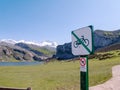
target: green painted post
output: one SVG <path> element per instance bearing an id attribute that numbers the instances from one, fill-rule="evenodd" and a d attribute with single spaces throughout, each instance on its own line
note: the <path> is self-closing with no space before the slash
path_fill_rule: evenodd
<path id="1" fill-rule="evenodd" d="M 80 90 L 89 90 L 89 86 L 88 71 L 88 56 L 86 56 L 94 53 L 93 40 L 93 26 L 91 25 L 86 27 L 85 27 L 75 30 L 71 32 L 72 36 L 72 51 L 73 55 L 82 55 L 80 58 L 80 65 L 81 63 L 80 68 Z M 86 43 L 86 42 L 88 42 L 87 46 Z M 85 38 L 82 37 L 87 37 Z"/>
<path id="2" fill-rule="evenodd" d="M 88 56 L 82 56 L 80 57 L 84 60 L 82 62 L 80 59 L 80 90 L 89 90 L 89 85 L 88 72 Z M 85 63 L 84 61 L 85 59 Z M 81 65 L 81 63 L 82 63 L 82 64 Z M 84 67 L 84 65 L 85 65 L 85 66 Z"/>

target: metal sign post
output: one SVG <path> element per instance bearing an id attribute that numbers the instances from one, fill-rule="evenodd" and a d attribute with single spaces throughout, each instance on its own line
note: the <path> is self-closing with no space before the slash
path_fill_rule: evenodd
<path id="1" fill-rule="evenodd" d="M 88 73 L 88 57 L 86 56 L 81 56 L 80 59 L 80 87 L 81 89 L 79 90 L 89 90 L 89 86 Z"/>
<path id="2" fill-rule="evenodd" d="M 89 86 L 88 71 L 88 55 L 93 53 L 94 49 L 93 51 L 93 26 L 89 26 L 87 27 L 81 28 L 77 30 L 71 32 L 72 36 L 72 51 L 73 55 L 80 55 L 80 76 L 81 74 L 80 79 L 80 90 L 89 90 Z"/>

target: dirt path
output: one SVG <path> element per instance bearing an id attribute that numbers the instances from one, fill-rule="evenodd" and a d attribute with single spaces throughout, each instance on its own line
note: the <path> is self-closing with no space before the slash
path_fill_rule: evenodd
<path id="1" fill-rule="evenodd" d="M 104 83 L 96 86 L 90 87 L 89 90 L 120 90 L 120 65 L 116 65 L 118 66 L 114 66 L 112 69 L 112 78 Z"/>

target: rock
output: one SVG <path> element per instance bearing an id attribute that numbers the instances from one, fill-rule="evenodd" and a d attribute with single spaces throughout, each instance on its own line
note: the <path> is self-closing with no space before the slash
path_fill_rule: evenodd
<path id="1" fill-rule="evenodd" d="M 62 60 L 66 59 L 70 59 L 74 57 L 74 56 L 71 51 L 71 43 L 66 43 L 63 45 L 58 45 L 56 50 L 57 50 L 56 54 L 56 58 L 60 60 L 61 60 L 64 59 Z"/>
<path id="2" fill-rule="evenodd" d="M 12 55 L 12 49 L 6 46 L 6 47 L 3 48 L 3 50 L 4 54 L 8 56 Z"/>
<path id="3" fill-rule="evenodd" d="M 10 57 L 11 59 L 11 55 L 14 53 L 12 53 L 12 49 L 10 47 L 4 46 L 0 46 L 0 61 L 8 61 L 9 59 Z"/>
<path id="4" fill-rule="evenodd" d="M 41 61 L 43 60 L 39 57 L 35 56 L 32 58 L 36 61 Z"/>
<path id="5" fill-rule="evenodd" d="M 33 59 L 33 55 L 30 53 L 28 52 L 24 54 L 23 59 L 28 61 L 32 61 Z"/>

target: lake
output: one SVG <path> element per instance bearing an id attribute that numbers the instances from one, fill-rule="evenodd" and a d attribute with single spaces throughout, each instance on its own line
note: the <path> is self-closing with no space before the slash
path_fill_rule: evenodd
<path id="1" fill-rule="evenodd" d="M 19 66 L 28 65 L 32 65 L 43 64 L 45 62 L 0 62 L 0 66 Z"/>

